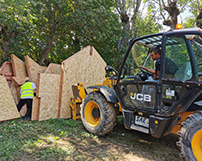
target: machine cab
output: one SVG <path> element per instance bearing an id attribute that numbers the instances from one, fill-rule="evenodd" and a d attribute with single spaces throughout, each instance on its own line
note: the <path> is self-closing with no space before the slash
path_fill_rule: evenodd
<path id="1" fill-rule="evenodd" d="M 117 96 L 123 109 L 135 112 L 145 112 L 148 114 L 157 115 L 166 117 L 185 111 L 190 111 L 198 109 L 201 109 L 202 103 L 198 102 L 201 98 L 202 58 L 202 34 L 201 30 L 197 28 L 198 29 L 184 29 L 149 35 L 131 40 L 130 45 L 124 59 L 118 76 L 118 80 L 115 89 Z M 153 78 L 153 74 L 156 74 L 156 70 L 157 63 L 151 59 L 150 52 L 153 47 L 159 48 L 161 52 L 161 57 L 158 61 L 160 64 L 160 73 L 155 81 Z M 154 69 L 155 73 L 152 74 L 145 71 L 140 69 L 139 66 L 143 66 L 147 68 Z"/>

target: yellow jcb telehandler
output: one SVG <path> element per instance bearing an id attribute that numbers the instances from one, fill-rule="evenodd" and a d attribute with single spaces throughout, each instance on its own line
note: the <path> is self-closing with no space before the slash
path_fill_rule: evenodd
<path id="1" fill-rule="evenodd" d="M 176 144 L 181 149 L 180 157 L 185 160 L 190 161 L 202 161 L 202 73 L 202 30 L 199 28 L 194 28 L 190 29 L 182 29 L 153 34 L 131 39 L 129 46 L 121 65 L 119 71 L 113 78 L 113 85 L 95 85 L 86 88 L 94 90 L 84 96 L 86 97 L 81 101 L 81 119 L 86 129 L 90 132 L 99 135 L 104 135 L 112 131 L 116 124 L 117 112 L 121 109 L 124 121 L 124 125 L 127 129 L 131 129 L 150 134 L 157 138 L 173 133 L 179 135 L 179 140 Z M 159 61 L 160 65 L 160 70 L 159 75 L 155 74 L 157 80 L 152 79 L 153 75 L 139 67 L 141 66 L 155 70 L 155 63 L 150 57 L 150 52 L 154 47 L 159 48 L 161 52 L 161 56 Z M 108 67 L 108 70 L 112 70 L 112 67 Z"/>

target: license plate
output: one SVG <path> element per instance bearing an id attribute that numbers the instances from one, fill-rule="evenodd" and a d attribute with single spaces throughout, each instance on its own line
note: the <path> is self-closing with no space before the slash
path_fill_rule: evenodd
<path id="1" fill-rule="evenodd" d="M 140 125 L 146 127 L 150 128 L 149 127 L 149 119 L 144 117 L 139 116 L 135 116 L 135 123 L 136 125 Z"/>

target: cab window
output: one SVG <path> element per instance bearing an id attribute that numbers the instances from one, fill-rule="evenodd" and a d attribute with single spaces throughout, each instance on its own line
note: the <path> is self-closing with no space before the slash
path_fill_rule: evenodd
<path id="1" fill-rule="evenodd" d="M 130 53 L 125 63 L 125 65 L 127 69 L 126 75 L 125 79 L 133 79 L 136 74 L 140 73 L 140 69 L 137 67 L 141 66 L 144 66 L 148 68 L 154 68 L 154 63 L 150 57 L 150 53 L 149 52 L 150 48 L 148 47 L 143 46 L 138 43 L 135 43 L 132 48 Z"/>
<path id="2" fill-rule="evenodd" d="M 192 40 L 191 41 L 192 46 L 195 57 L 197 69 L 197 72 L 199 81 L 202 81 L 202 40 L 200 36 L 194 36 Z"/>
<path id="3" fill-rule="evenodd" d="M 193 74 L 192 67 L 189 54 L 189 50 L 188 50 L 186 41 L 188 42 L 189 40 L 184 37 L 168 37 L 166 45 L 165 64 L 165 72 L 164 77 L 168 79 L 171 78 L 177 79 L 183 81 L 192 80 L 193 77 L 194 79 Z"/>

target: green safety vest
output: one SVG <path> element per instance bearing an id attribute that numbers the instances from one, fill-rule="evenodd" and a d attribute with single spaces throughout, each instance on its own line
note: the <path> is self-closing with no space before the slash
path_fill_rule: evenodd
<path id="1" fill-rule="evenodd" d="M 21 86 L 21 98 L 28 97 L 32 97 L 33 99 L 34 95 L 34 92 L 32 87 L 32 83 L 31 82 L 27 82 Z"/>

